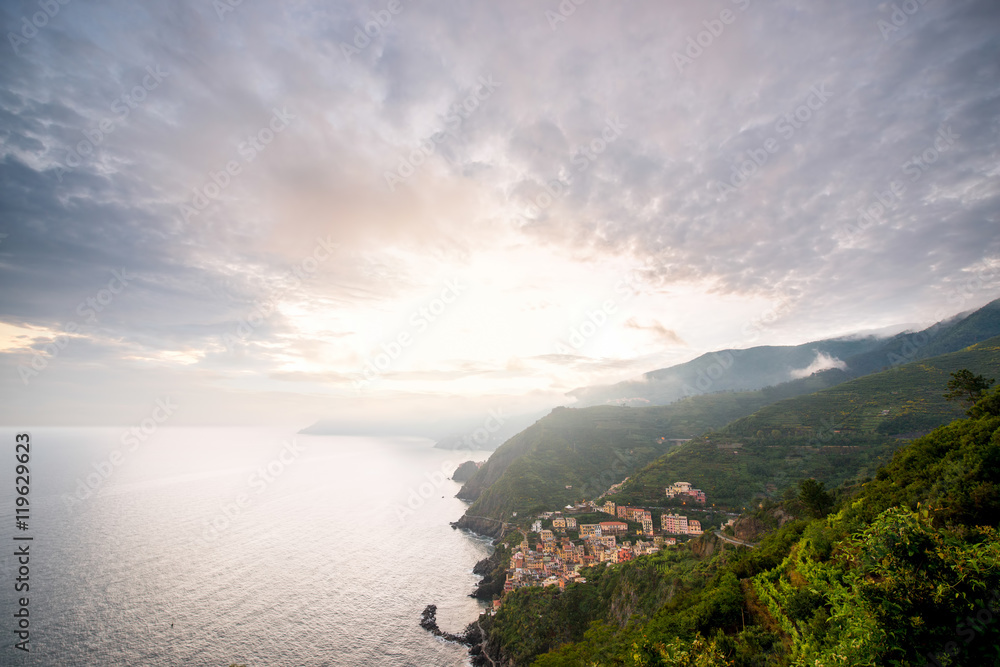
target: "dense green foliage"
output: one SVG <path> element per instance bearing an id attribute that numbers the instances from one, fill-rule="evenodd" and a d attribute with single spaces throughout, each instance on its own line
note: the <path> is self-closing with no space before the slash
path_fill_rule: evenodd
<path id="1" fill-rule="evenodd" d="M 736 437 L 746 437 L 777 430 L 782 434 L 800 434 L 819 438 L 833 430 L 868 433 L 878 431 L 881 423 L 908 415 L 919 415 L 922 420 L 937 419 L 934 428 L 964 415 L 964 407 L 950 403 L 942 393 L 952 374 L 963 369 L 972 369 L 987 373 L 1000 371 L 1000 337 L 994 337 L 963 350 L 904 365 L 860 378 L 808 395 L 774 403 L 745 418 L 740 419 L 726 427 L 725 432 Z"/>
<path id="2" fill-rule="evenodd" d="M 951 374 L 953 378 L 947 382 L 948 391 L 944 395 L 945 400 L 960 401 L 970 406 L 979 400 L 995 381 L 994 379 L 988 379 L 981 375 L 976 375 L 967 369 L 962 369 Z"/>
<path id="3" fill-rule="evenodd" d="M 941 391 L 952 373 L 967 367 L 990 373 L 1000 372 L 1000 336 L 958 352 L 932 358 L 850 381 L 810 395 L 778 401 L 718 431 L 679 446 L 638 472 L 614 499 L 629 504 L 657 504 L 667 485 L 679 480 L 689 481 L 706 492 L 709 503 L 745 508 L 758 498 L 775 496 L 799 479 L 813 477 L 832 488 L 851 480 L 871 476 L 900 444 L 900 439 L 887 434 L 929 430 L 963 415 L 963 408 L 946 400 Z"/>
<path id="4" fill-rule="evenodd" d="M 466 514 L 509 520 L 514 512 L 522 515 L 557 509 L 579 500 L 595 498 L 610 487 L 675 446 L 669 439 L 690 438 L 711 428 L 717 428 L 762 406 L 765 399 L 756 393 L 700 396 L 674 405 L 647 408 L 599 407 L 580 409 L 559 408 L 500 447 L 463 489 L 458 496 L 475 501 Z"/>
<path id="5" fill-rule="evenodd" d="M 824 483 L 810 478 L 800 481 L 800 488 L 799 501 L 808 512 L 815 518 L 820 518 L 827 515 L 833 505 L 833 499 L 831 495 L 826 492 Z"/>
<path id="6" fill-rule="evenodd" d="M 703 536 L 686 546 L 618 565 L 586 569 L 587 583 L 558 588 L 523 589 L 507 595 L 498 615 L 483 620 L 492 654 L 514 665 L 562 666 L 567 665 L 925 665 L 985 665 L 1000 662 L 1000 538 L 996 529 L 1000 514 L 1000 391 L 994 390 L 979 401 L 973 418 L 956 421 L 900 448 L 873 479 L 833 495 L 841 504 L 829 517 L 792 521 L 765 537 L 755 550 L 727 547 L 712 536 Z M 792 498 L 786 508 L 803 508 L 802 498 Z"/>

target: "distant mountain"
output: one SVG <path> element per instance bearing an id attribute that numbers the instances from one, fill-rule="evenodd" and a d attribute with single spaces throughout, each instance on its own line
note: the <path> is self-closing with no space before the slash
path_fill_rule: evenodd
<path id="1" fill-rule="evenodd" d="M 972 313 L 951 318 L 920 331 L 908 331 L 890 337 L 864 336 L 827 339 L 794 346 L 760 346 L 742 350 L 728 349 L 705 354 L 689 362 L 648 372 L 636 379 L 611 385 L 580 388 L 568 393 L 580 407 L 624 402 L 628 404 L 665 405 L 689 396 L 724 391 L 750 391 L 767 387 L 782 387 L 786 395 L 796 395 L 802 389 L 813 391 L 819 388 L 812 384 L 807 387 L 796 380 L 815 375 L 827 386 L 920 359 L 960 350 L 972 344 L 1000 334 L 1000 299 Z"/>
<path id="2" fill-rule="evenodd" d="M 579 388 L 567 393 L 582 407 L 621 402 L 636 404 L 665 405 L 689 396 L 722 391 L 749 391 L 785 383 L 816 371 L 845 366 L 844 359 L 879 349 L 885 340 L 869 336 L 857 339 L 835 339 L 816 341 L 796 346 L 760 346 L 742 350 L 728 349 L 707 353 L 688 362 L 667 368 L 647 372 L 638 378 L 610 385 Z"/>

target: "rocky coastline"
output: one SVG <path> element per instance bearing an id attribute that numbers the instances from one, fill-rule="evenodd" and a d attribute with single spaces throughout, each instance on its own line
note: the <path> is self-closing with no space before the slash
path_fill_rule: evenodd
<path id="1" fill-rule="evenodd" d="M 484 638 L 478 619 L 467 625 L 464 631 L 460 634 L 455 634 L 442 631 L 438 625 L 436 617 L 437 606 L 433 604 L 428 604 L 421 614 L 420 626 L 433 635 L 447 641 L 464 645 L 469 647 L 469 652 L 473 665 L 478 667 L 493 662 L 484 652 L 485 645 Z"/>
<path id="2" fill-rule="evenodd" d="M 496 539 L 501 537 L 503 533 L 503 524 L 499 521 L 494 519 L 464 515 L 458 520 L 450 524 L 453 528 L 458 529 L 468 530 L 480 535 Z"/>

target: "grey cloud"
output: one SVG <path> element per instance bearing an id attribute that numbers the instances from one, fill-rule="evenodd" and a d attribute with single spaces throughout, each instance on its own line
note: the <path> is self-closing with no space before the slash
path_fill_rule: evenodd
<path id="1" fill-rule="evenodd" d="M 419 270 L 371 258 L 394 246 L 459 264 L 499 236 L 494 224 L 542 246 L 599 263 L 625 259 L 648 272 L 651 285 L 703 280 L 722 292 L 754 296 L 795 295 L 792 315 L 822 328 L 851 316 L 862 322 L 891 312 L 910 319 L 928 302 L 945 303 L 977 263 L 1000 257 L 996 165 L 1000 150 L 1000 5 L 984 0 L 926 4 L 886 41 L 876 22 L 888 17 L 888 6 L 858 1 L 835 4 L 752 3 L 742 12 L 734 2 L 585 4 L 552 31 L 544 12 L 558 3 L 403 3 L 404 10 L 349 63 L 339 48 L 378 6 L 360 2 L 276 4 L 244 3 L 220 22 L 210 3 L 70 2 L 18 55 L 0 58 L 0 231 L 9 235 L 0 246 L 0 321 L 55 327 L 77 318 L 76 305 L 106 284 L 111 270 L 127 267 L 140 277 L 101 317 L 96 332 L 143 352 L 212 348 L 258 302 L 280 292 L 288 269 L 309 252 L 313 237 L 331 235 L 345 246 L 301 294 L 339 306 L 377 304 L 420 282 Z M 203 211 L 185 221 L 178 211 L 229 160 L 240 160 L 239 144 L 266 124 L 274 107 L 288 107 L 298 118 Z M 486 74 L 503 83 L 410 179 L 390 193 L 383 178 L 415 145 L 446 128 L 448 111 Z M 102 122 L 116 117 L 110 105 L 141 82 L 147 67 L 161 65 L 170 75 L 61 180 L 57 167 Z M 238 360 L 208 352 L 198 370 L 222 372 L 240 365 L 289 380 L 266 349 L 292 327 L 277 314 L 255 330 Z M 672 56 L 726 7 L 738 18 L 681 72 Z M 717 187 L 772 137 L 780 148 L 723 202 Z M 960 137 L 913 181 L 902 165 L 932 145 L 943 126 Z M 878 222 L 855 234 L 859 213 L 898 180 L 907 188 Z M 778 123 L 825 83 L 832 96 L 787 138 Z M 564 364 L 580 372 L 636 370 L 637 360 L 536 359 L 540 366 Z M 574 160 L 614 116 L 628 127 L 583 169 Z M 526 209 L 557 179 L 567 185 L 532 218 L 497 219 Z M 19 1 L 0 8 L 4 35 L 35 3 Z M 77 354 L 110 364 L 119 349 L 75 344 Z"/>

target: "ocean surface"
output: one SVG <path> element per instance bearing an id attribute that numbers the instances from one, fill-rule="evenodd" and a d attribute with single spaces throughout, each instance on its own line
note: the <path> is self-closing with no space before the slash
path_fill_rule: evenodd
<path id="1" fill-rule="evenodd" d="M 490 552 L 489 542 L 448 526 L 466 509 L 454 496 L 460 485 L 446 478 L 464 459 L 484 460 L 489 453 L 436 450 L 424 439 L 309 436 L 274 429 L 160 428 L 148 436 L 125 436 L 125 429 L 31 429 L 30 514 L 27 531 L 14 527 L 14 429 L 1 429 L 0 541 L 0 665 L 79 666 L 317 666 L 330 665 L 455 666 L 468 664 L 465 648 L 435 639 L 417 625 L 426 604 L 437 604 L 440 628 L 457 633 L 480 613 L 481 605 L 468 596 L 477 581 L 470 568 Z M 14 536 L 30 536 L 30 593 L 14 593 L 17 567 Z M 30 655 L 15 649 L 16 597 L 29 597 Z"/>

